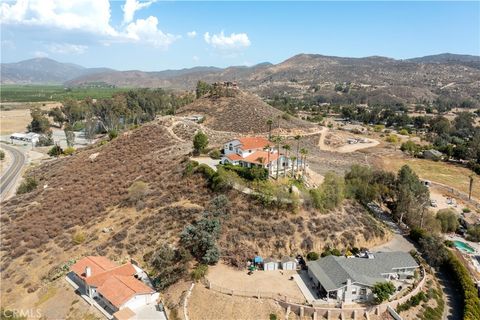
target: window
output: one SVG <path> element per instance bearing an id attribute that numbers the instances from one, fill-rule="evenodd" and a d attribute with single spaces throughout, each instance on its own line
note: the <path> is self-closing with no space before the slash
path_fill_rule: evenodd
<path id="1" fill-rule="evenodd" d="M 360 295 L 365 296 L 367 293 L 366 288 L 360 288 Z"/>
<path id="2" fill-rule="evenodd" d="M 233 151 L 233 146 L 230 142 L 229 146 L 229 150 L 232 151 Z"/>

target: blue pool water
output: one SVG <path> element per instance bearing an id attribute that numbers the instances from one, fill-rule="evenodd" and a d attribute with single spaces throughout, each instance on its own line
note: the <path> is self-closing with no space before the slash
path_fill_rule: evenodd
<path id="1" fill-rule="evenodd" d="M 455 247 L 465 252 L 470 253 L 474 253 L 475 251 L 471 246 L 466 243 L 461 241 L 455 240 L 454 243 Z"/>

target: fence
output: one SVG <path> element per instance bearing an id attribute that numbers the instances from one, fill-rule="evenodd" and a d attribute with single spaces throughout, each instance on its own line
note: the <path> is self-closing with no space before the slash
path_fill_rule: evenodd
<path id="1" fill-rule="evenodd" d="M 246 291 L 248 290 L 239 290 L 227 288 L 222 287 L 211 283 L 210 281 L 206 280 L 204 283 L 206 287 L 212 290 L 220 293 L 229 295 L 234 296 L 254 298 L 261 299 L 270 299 L 278 301 L 282 301 L 288 303 L 297 303 L 301 304 L 305 302 L 304 300 L 297 298 L 290 297 L 286 295 L 283 295 L 279 293 L 256 290 Z"/>

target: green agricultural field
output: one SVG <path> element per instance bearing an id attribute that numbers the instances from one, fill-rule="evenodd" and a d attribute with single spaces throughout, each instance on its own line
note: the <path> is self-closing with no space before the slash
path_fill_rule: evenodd
<path id="1" fill-rule="evenodd" d="M 82 87 L 66 88 L 60 85 L 0 85 L 0 102 L 30 102 L 53 101 L 61 101 L 67 98 L 71 98 L 80 100 L 89 97 L 96 99 L 111 97 L 114 93 L 127 90 L 123 88 L 99 87 L 88 87 L 84 88 Z"/>

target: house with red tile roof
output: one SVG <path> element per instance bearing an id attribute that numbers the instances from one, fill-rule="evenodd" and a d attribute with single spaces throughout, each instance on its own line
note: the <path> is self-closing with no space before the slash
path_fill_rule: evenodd
<path id="1" fill-rule="evenodd" d="M 128 314 L 136 313 L 133 310 L 146 305 L 156 305 L 159 298 L 159 293 L 141 280 L 145 275 L 142 269 L 131 263 L 119 265 L 105 257 L 99 256 L 88 256 L 81 259 L 71 266 L 71 276 L 73 280 L 79 287 L 89 298 L 94 300 L 108 312 L 114 315 L 123 309 L 124 311 L 118 314 L 124 318 Z"/>
<path id="2" fill-rule="evenodd" d="M 250 168 L 255 167 L 262 167 L 268 169 L 271 174 L 276 171 L 278 162 L 279 168 L 282 171 L 286 169 L 291 165 L 289 160 L 275 148 L 275 145 L 267 139 L 262 137 L 244 137 L 229 141 L 224 144 L 223 155 L 221 161 L 222 164 L 228 164 L 237 165 Z"/>

